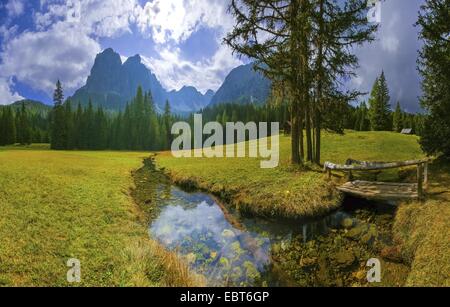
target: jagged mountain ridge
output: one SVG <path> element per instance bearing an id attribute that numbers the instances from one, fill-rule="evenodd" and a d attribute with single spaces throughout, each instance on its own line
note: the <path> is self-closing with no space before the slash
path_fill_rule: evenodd
<path id="1" fill-rule="evenodd" d="M 163 110 L 166 100 L 169 100 L 173 112 L 177 113 L 194 112 L 208 105 L 212 96 L 210 90 L 204 95 L 192 87 L 184 87 L 178 91 L 166 91 L 157 78 L 142 62 L 141 57 L 138 55 L 128 58 L 123 64 L 119 54 L 109 47 L 97 56 L 85 85 L 74 93 L 74 95 L 69 99 L 75 103 L 79 102 L 83 105 L 87 105 L 90 98 L 94 105 L 100 105 L 107 109 L 114 110 L 123 110 L 127 103 L 135 96 L 137 87 L 141 85 L 144 91 L 151 91 L 153 98 L 158 109 Z"/>
<path id="2" fill-rule="evenodd" d="M 232 102 L 243 103 L 250 103 L 261 104 L 265 103 L 270 93 L 271 87 L 271 82 L 260 72 L 254 70 L 254 64 L 251 63 L 246 65 L 242 65 L 234 69 L 229 73 L 224 82 L 212 99 L 210 105 L 214 105 L 222 103 L 228 103 Z"/>
<path id="3" fill-rule="evenodd" d="M 141 85 L 144 91 L 151 91 L 156 106 L 159 111 L 163 111 L 166 100 L 169 100 L 173 113 L 189 113 L 201 110 L 209 105 L 232 102 L 243 103 L 254 103 L 261 104 L 265 102 L 270 93 L 271 83 L 261 73 L 254 70 L 252 64 L 243 65 L 233 69 L 217 92 L 209 90 L 204 94 L 200 93 L 194 86 L 185 86 L 178 90 L 167 91 L 163 87 L 156 76 L 142 61 L 141 57 L 137 55 L 129 58 L 123 63 L 119 54 L 109 47 L 97 56 L 85 85 L 75 92 L 70 98 L 72 102 L 87 105 L 90 99 L 96 105 L 100 105 L 109 110 L 123 110 L 126 105 L 135 95 L 137 87 Z"/>

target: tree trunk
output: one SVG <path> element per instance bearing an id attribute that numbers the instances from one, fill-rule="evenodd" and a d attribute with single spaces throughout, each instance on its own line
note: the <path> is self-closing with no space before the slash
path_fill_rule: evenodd
<path id="1" fill-rule="evenodd" d="M 305 125 L 306 133 L 307 153 L 307 161 L 312 162 L 313 160 L 312 144 L 311 125 L 310 106 L 308 102 L 306 100 L 305 117 Z"/>
<path id="2" fill-rule="evenodd" d="M 317 111 L 316 124 L 316 131 L 315 135 L 316 141 L 315 140 L 316 145 L 315 158 L 315 163 L 318 165 L 320 165 L 321 161 L 321 124 L 320 113 L 321 112 Z"/>
<path id="3" fill-rule="evenodd" d="M 291 154 L 292 164 L 297 165 L 303 162 L 302 161 L 299 151 L 301 139 L 301 121 L 299 117 L 299 111 L 301 106 L 300 101 L 299 89 L 297 88 L 298 80 L 298 76 L 296 73 L 294 78 L 290 79 L 291 84 L 292 98 L 291 123 L 291 130 L 292 128 L 291 137 Z M 291 33 L 292 38 L 290 43 L 291 63 L 293 69 L 295 70 L 299 65 L 299 59 L 296 53 L 298 49 L 298 20 L 299 4 L 297 0 L 294 0 L 290 7 L 290 20 L 292 28 Z"/>
<path id="4" fill-rule="evenodd" d="M 291 121 L 291 152 L 292 164 L 297 165 L 301 163 L 301 159 L 299 153 L 299 142 L 300 138 L 299 134 L 300 130 L 298 116 L 298 100 L 294 97 L 292 104 Z"/>
<path id="5" fill-rule="evenodd" d="M 299 120 L 299 131 L 300 155 L 302 161 L 304 161 L 305 157 L 304 138 L 304 129 L 303 116 L 302 114 L 304 113 L 302 108 L 299 108 L 298 112 L 297 113 L 297 117 Z"/>
<path id="6" fill-rule="evenodd" d="M 324 15 L 324 0 L 320 0 L 319 17 L 320 15 L 319 26 L 318 49 L 318 53 L 316 69 L 317 75 L 317 85 L 316 102 L 314 106 L 315 127 L 316 131 L 315 135 L 316 141 L 315 157 L 314 158 L 316 164 L 320 166 L 321 158 L 321 124 L 322 120 L 321 109 L 323 105 L 323 56 L 323 45 L 324 25 L 323 21 Z"/>

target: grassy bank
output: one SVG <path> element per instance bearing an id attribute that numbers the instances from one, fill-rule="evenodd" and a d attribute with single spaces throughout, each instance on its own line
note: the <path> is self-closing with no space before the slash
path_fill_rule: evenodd
<path id="1" fill-rule="evenodd" d="M 324 214 L 338 207 L 340 203 L 340 195 L 334 191 L 333 184 L 328 181 L 320 169 L 305 169 L 293 168 L 290 164 L 290 138 L 282 136 L 280 140 L 280 167 L 273 169 L 261 169 L 259 159 L 253 158 L 234 159 L 230 158 L 200 158 L 178 159 L 173 157 L 170 152 L 161 153 L 156 157 L 158 166 L 164 168 L 173 180 L 180 184 L 194 186 L 208 191 L 225 198 L 242 211 L 266 217 L 304 217 Z M 344 162 L 349 158 L 361 160 L 389 160 L 393 161 L 419 158 L 423 156 L 420 149 L 415 136 L 406 136 L 395 133 L 381 132 L 349 132 L 344 135 L 340 135 L 325 133 L 323 139 L 323 161 Z M 398 173 L 388 172 L 385 176 L 398 177 Z"/>
<path id="2" fill-rule="evenodd" d="M 226 197 L 241 210 L 264 216 L 286 216 L 290 217 L 319 214 L 336 207 L 339 200 L 324 176 L 319 169 L 305 170 L 294 168 L 289 165 L 290 141 L 289 137 L 281 137 L 281 163 L 278 169 L 260 169 L 258 159 L 227 159 L 223 158 L 207 159 L 202 158 L 180 159 L 173 158 L 170 153 L 162 153 L 157 156 L 157 164 L 163 168 L 175 182 L 195 186 Z M 427 191 L 427 199 L 423 202 L 409 202 L 401 203 L 395 215 L 392 233 L 395 245 L 387 253 L 387 262 L 383 259 L 384 268 L 383 275 L 385 285 L 405 286 L 450 286 L 450 240 L 448 234 L 450 223 L 450 161 L 437 160 L 430 167 L 430 185 Z M 323 161 L 342 163 L 348 158 L 373 161 L 398 161 L 425 157 L 417 142 L 417 137 L 385 132 L 348 132 L 342 136 L 331 134 L 325 134 L 323 140 Z M 378 175 L 378 180 L 388 180 L 415 181 L 415 168 L 398 170 L 386 171 Z M 391 262 L 392 258 L 402 259 L 402 263 Z M 341 181 L 344 179 L 336 177 L 333 181 Z M 404 270 L 409 267 L 409 271 Z"/>
<path id="3" fill-rule="evenodd" d="M 131 171 L 142 166 L 143 153 L 107 152 L 54 152 L 46 150 L 43 145 L 30 148 L 0 148 L 0 285 L 13 286 L 67 286 L 66 275 L 68 268 L 65 264 L 69 258 L 78 258 L 81 262 L 81 286 L 183 286 L 196 284 L 188 271 L 173 254 L 167 252 L 154 241 L 148 238 L 146 219 L 141 211 L 130 197 L 130 189 L 133 185 Z"/>
<path id="4" fill-rule="evenodd" d="M 406 286 L 450 286 L 450 238 L 449 234 L 450 224 L 450 161 L 437 160 L 430 168 L 431 174 L 430 181 L 430 185 L 427 191 L 427 200 L 423 202 L 405 203 L 400 206 L 397 212 L 393 230 L 395 239 L 398 246 L 400 246 L 402 258 L 412 267 L 406 282 Z"/>

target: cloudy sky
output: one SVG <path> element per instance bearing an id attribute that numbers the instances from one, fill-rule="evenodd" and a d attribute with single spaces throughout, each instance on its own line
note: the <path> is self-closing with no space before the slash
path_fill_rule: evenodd
<path id="1" fill-rule="evenodd" d="M 84 84 L 97 53 L 111 46 L 124 58 L 137 54 L 141 55 L 146 64 L 157 76 L 167 90 L 178 89 L 185 85 L 193 85 L 203 92 L 209 89 L 217 90 L 230 70 L 241 64 L 242 60 L 232 55 L 231 51 L 221 43 L 224 35 L 233 25 L 233 19 L 227 12 L 227 0 L 96 0 L 0 0 L 0 104 L 10 103 L 23 97 L 41 100 L 50 104 L 55 81 L 59 78 L 63 83 L 67 97 Z M 383 68 L 389 82 L 393 103 L 399 99 L 405 108 L 411 111 L 418 111 L 419 78 L 415 68 L 417 52 L 420 46 L 417 37 L 417 29 L 413 27 L 422 0 L 386 0 L 382 8 L 382 22 L 377 42 L 357 49 L 361 67 L 358 71 L 358 77 L 350 82 L 349 86 L 368 92 L 377 76 Z"/>

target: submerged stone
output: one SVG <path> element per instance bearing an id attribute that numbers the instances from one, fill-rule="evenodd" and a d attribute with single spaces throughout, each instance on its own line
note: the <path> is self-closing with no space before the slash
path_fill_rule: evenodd
<path id="1" fill-rule="evenodd" d="M 378 233 L 375 225 L 371 225 L 366 233 L 361 237 L 360 242 L 364 244 L 369 245 L 373 244 L 375 240 L 378 235 Z"/>
<path id="2" fill-rule="evenodd" d="M 232 230 L 228 229 L 224 229 L 226 230 L 223 230 L 222 235 L 224 238 L 234 238 L 235 234 Z"/>
<path id="3" fill-rule="evenodd" d="M 369 225 L 365 224 L 361 224 L 349 230 L 345 235 L 348 238 L 353 240 L 357 240 L 363 235 L 368 232 L 369 228 Z"/>
<path id="4" fill-rule="evenodd" d="M 342 220 L 340 224 L 342 228 L 347 229 L 348 229 L 352 228 L 355 224 L 354 220 L 351 218 L 346 218 Z"/>
<path id="5" fill-rule="evenodd" d="M 353 252 L 351 251 L 341 251 L 334 255 L 334 258 L 337 263 L 344 266 L 349 266 L 353 264 L 355 262 L 356 258 Z"/>
<path id="6" fill-rule="evenodd" d="M 299 266 L 305 266 L 307 267 L 315 265 L 317 262 L 317 258 L 313 258 L 306 257 L 301 259 L 299 264 L 301 265 Z"/>

